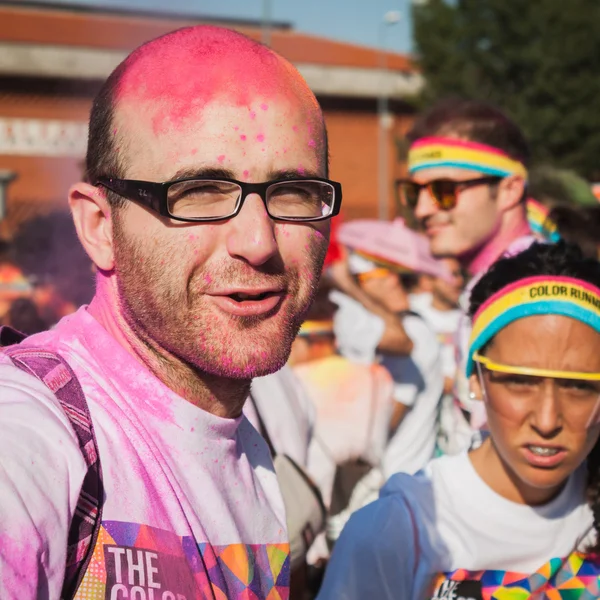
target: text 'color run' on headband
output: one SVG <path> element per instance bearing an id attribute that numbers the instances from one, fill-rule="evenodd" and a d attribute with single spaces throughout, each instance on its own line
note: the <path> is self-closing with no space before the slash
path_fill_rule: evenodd
<path id="1" fill-rule="evenodd" d="M 535 276 L 521 280 L 503 288 L 490 297 L 479 309 L 473 319 L 473 326 L 470 339 L 468 360 L 466 373 L 468 377 L 473 373 L 474 365 L 473 356 L 483 348 L 501 330 L 516 320 L 529 316 L 546 314 L 567 316 L 579 320 L 600 333 L 600 289 L 586 282 L 574 278 L 558 276 Z"/>

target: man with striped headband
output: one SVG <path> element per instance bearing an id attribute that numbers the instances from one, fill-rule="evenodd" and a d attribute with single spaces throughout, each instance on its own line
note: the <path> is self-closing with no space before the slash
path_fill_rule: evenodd
<path id="1" fill-rule="evenodd" d="M 519 252 L 534 240 L 527 216 L 526 203 L 527 168 L 529 149 L 523 134 L 509 118 L 496 108 L 485 103 L 467 100 L 452 100 L 437 104 L 419 118 L 407 136 L 411 143 L 408 162 L 409 178 L 398 181 L 398 190 L 402 199 L 414 212 L 430 241 L 432 253 L 437 256 L 455 256 L 474 278 L 461 299 L 461 307 L 465 310 L 472 287 L 479 277 L 503 254 Z M 485 422 L 485 414 L 468 399 L 468 386 L 463 374 L 464 357 L 460 356 L 456 391 L 462 409 L 470 414 L 470 426 L 477 431 Z M 470 443 L 471 432 L 457 411 L 455 442 L 445 450 L 454 453 Z M 465 355 L 471 325 L 465 316 L 459 329 L 459 354 Z"/>

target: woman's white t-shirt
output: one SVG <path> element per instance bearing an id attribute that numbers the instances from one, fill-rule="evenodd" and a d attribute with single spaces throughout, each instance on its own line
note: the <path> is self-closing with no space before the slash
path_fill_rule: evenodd
<path id="1" fill-rule="evenodd" d="M 586 471 L 584 465 L 573 474 L 558 497 L 543 507 L 532 507 L 511 502 L 496 493 L 478 476 L 467 454 L 445 456 L 431 462 L 425 470 L 415 476 L 399 474 L 391 478 L 382 491 L 380 499 L 355 514 L 337 542 L 319 600 L 343 600 L 371 598 L 395 600 L 486 599 L 565 598 L 582 600 L 600 597 L 600 557 L 585 554 L 585 548 L 594 541 L 593 516 L 585 500 Z"/>

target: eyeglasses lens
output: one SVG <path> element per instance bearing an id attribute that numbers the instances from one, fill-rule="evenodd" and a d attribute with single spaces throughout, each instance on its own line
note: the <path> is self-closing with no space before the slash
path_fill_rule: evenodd
<path id="1" fill-rule="evenodd" d="M 407 181 L 405 181 L 400 183 L 400 195 L 402 202 L 410 208 L 413 209 L 415 208 L 418 202 L 421 187 L 418 183 Z"/>
<path id="2" fill-rule="evenodd" d="M 456 183 L 452 181 L 440 180 L 430 182 L 429 186 L 430 192 L 438 205 L 443 210 L 450 210 L 456 206 Z"/>
<path id="3" fill-rule="evenodd" d="M 289 181 L 272 184 L 267 190 L 267 206 L 269 214 L 274 218 L 307 219 L 329 216 L 333 209 L 335 190 L 332 185 L 326 182 L 311 180 L 301 180 L 299 181 Z"/>

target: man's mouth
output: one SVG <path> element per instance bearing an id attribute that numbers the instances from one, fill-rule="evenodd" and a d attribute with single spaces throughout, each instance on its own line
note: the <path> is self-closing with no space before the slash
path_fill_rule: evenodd
<path id="1" fill-rule="evenodd" d="M 257 294 L 254 294 L 242 292 L 238 292 L 231 294 L 227 295 L 237 302 L 241 302 L 250 300 L 254 301 L 261 300 L 274 295 L 278 292 L 268 291 Z"/>
<path id="2" fill-rule="evenodd" d="M 278 308 L 281 304 L 286 294 L 285 289 L 276 289 L 272 288 L 268 289 L 252 288 L 254 289 L 233 289 L 221 290 L 207 294 L 213 301 L 220 310 L 232 316 L 267 316 Z"/>

